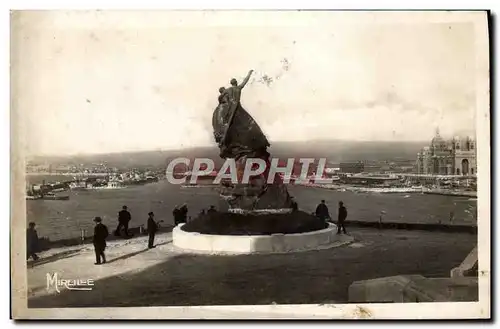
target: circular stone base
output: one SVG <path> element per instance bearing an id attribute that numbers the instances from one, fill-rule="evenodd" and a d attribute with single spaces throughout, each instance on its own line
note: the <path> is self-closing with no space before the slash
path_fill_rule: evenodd
<path id="1" fill-rule="evenodd" d="M 329 227 L 322 230 L 296 234 L 251 235 L 240 236 L 222 235 L 210 235 L 182 231 L 183 223 L 173 229 L 173 245 L 185 251 L 207 254 L 253 254 L 257 253 L 262 254 L 300 252 L 332 248 L 352 242 L 353 238 L 349 236 L 336 234 L 337 228 L 335 224 L 329 224 Z"/>
<path id="2" fill-rule="evenodd" d="M 329 248 L 351 242 L 352 238 L 336 234 L 337 226 L 330 223 L 325 223 L 313 216 L 303 212 L 296 212 L 289 214 L 242 215 L 225 213 L 218 213 L 213 216 L 206 216 L 200 217 L 187 224 L 181 224 L 173 229 L 173 245 L 184 250 L 205 253 L 228 254 L 269 253 L 283 253 L 305 251 Z"/>

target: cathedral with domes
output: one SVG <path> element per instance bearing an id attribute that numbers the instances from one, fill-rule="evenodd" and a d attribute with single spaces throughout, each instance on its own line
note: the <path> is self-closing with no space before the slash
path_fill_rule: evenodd
<path id="1" fill-rule="evenodd" d="M 451 140 L 446 140 L 441 137 L 438 129 L 436 129 L 436 133 L 429 146 L 423 148 L 417 155 L 417 173 L 428 175 L 457 175 L 472 176 L 476 175 L 477 169 L 476 163 L 477 155 L 475 140 L 469 137 L 463 138 L 456 137 Z"/>

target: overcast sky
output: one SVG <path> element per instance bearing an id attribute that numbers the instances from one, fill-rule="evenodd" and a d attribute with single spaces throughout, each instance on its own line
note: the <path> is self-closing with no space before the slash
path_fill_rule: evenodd
<path id="1" fill-rule="evenodd" d="M 20 96 L 17 105 L 28 154 L 100 153 L 133 150 L 166 149 L 214 144 L 210 118 L 217 104 L 218 87 L 228 85 L 232 76 L 241 81 L 250 68 L 255 70 L 254 77 L 243 91 L 242 104 L 256 120 L 272 142 L 319 139 L 366 140 L 429 140 L 438 125 L 444 136 L 474 133 L 476 61 L 474 25 L 467 23 L 428 23 L 409 20 L 402 24 L 375 18 L 345 20 L 323 14 L 305 13 L 300 15 L 245 13 L 204 14 L 196 13 L 108 13 L 95 14 L 33 13 L 18 17 L 14 32 L 13 65 L 19 64 L 17 86 Z M 266 74 L 273 82 L 265 83 L 260 79 Z"/>

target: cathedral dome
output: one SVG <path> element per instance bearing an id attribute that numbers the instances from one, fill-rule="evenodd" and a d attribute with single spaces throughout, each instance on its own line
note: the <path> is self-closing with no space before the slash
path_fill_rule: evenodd
<path id="1" fill-rule="evenodd" d="M 440 136 L 436 136 L 432 139 L 431 144 L 431 145 L 436 146 L 444 144 L 446 144 L 446 141 Z"/>
<path id="2" fill-rule="evenodd" d="M 434 148 L 441 149 L 446 149 L 447 147 L 447 142 L 440 136 L 439 129 L 436 129 L 436 133 L 434 137 L 431 142 L 431 146 Z"/>

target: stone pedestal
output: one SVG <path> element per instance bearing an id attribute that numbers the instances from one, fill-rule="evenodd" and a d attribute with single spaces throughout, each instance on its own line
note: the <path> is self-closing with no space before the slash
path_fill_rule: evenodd
<path id="1" fill-rule="evenodd" d="M 452 269 L 450 278 L 426 278 L 420 275 L 402 275 L 355 282 L 350 285 L 349 290 L 349 302 L 358 303 L 374 303 L 391 302 L 395 303 L 412 302 L 442 302 L 465 301 L 478 301 L 477 252 L 477 245 L 465 259 L 459 267 Z"/>
<path id="2" fill-rule="evenodd" d="M 458 267 L 452 269 L 450 274 L 451 278 L 455 278 L 469 276 L 477 276 L 478 266 L 478 251 L 476 246 Z"/>
<path id="3" fill-rule="evenodd" d="M 354 282 L 349 288 L 349 302 L 356 303 L 387 303 L 422 302 L 440 302 L 463 301 L 478 301 L 478 279 L 473 277 L 452 278 L 426 278 L 420 275 L 409 275 L 407 276 L 397 276 Z"/>
<path id="4" fill-rule="evenodd" d="M 251 176 L 248 183 L 242 183 L 243 175 L 247 160 L 247 157 L 242 157 L 236 161 L 238 176 L 238 184 L 229 183 L 226 181 L 222 183 L 219 191 L 222 198 L 227 202 L 229 207 L 228 211 L 233 212 L 260 212 L 264 210 L 284 212 L 292 210 L 292 200 L 283 181 L 279 175 L 275 175 L 273 179 L 273 183 L 269 184 L 268 182 L 270 163 L 268 154 L 258 157 L 266 162 L 266 170 L 261 174 L 255 176 Z"/>

